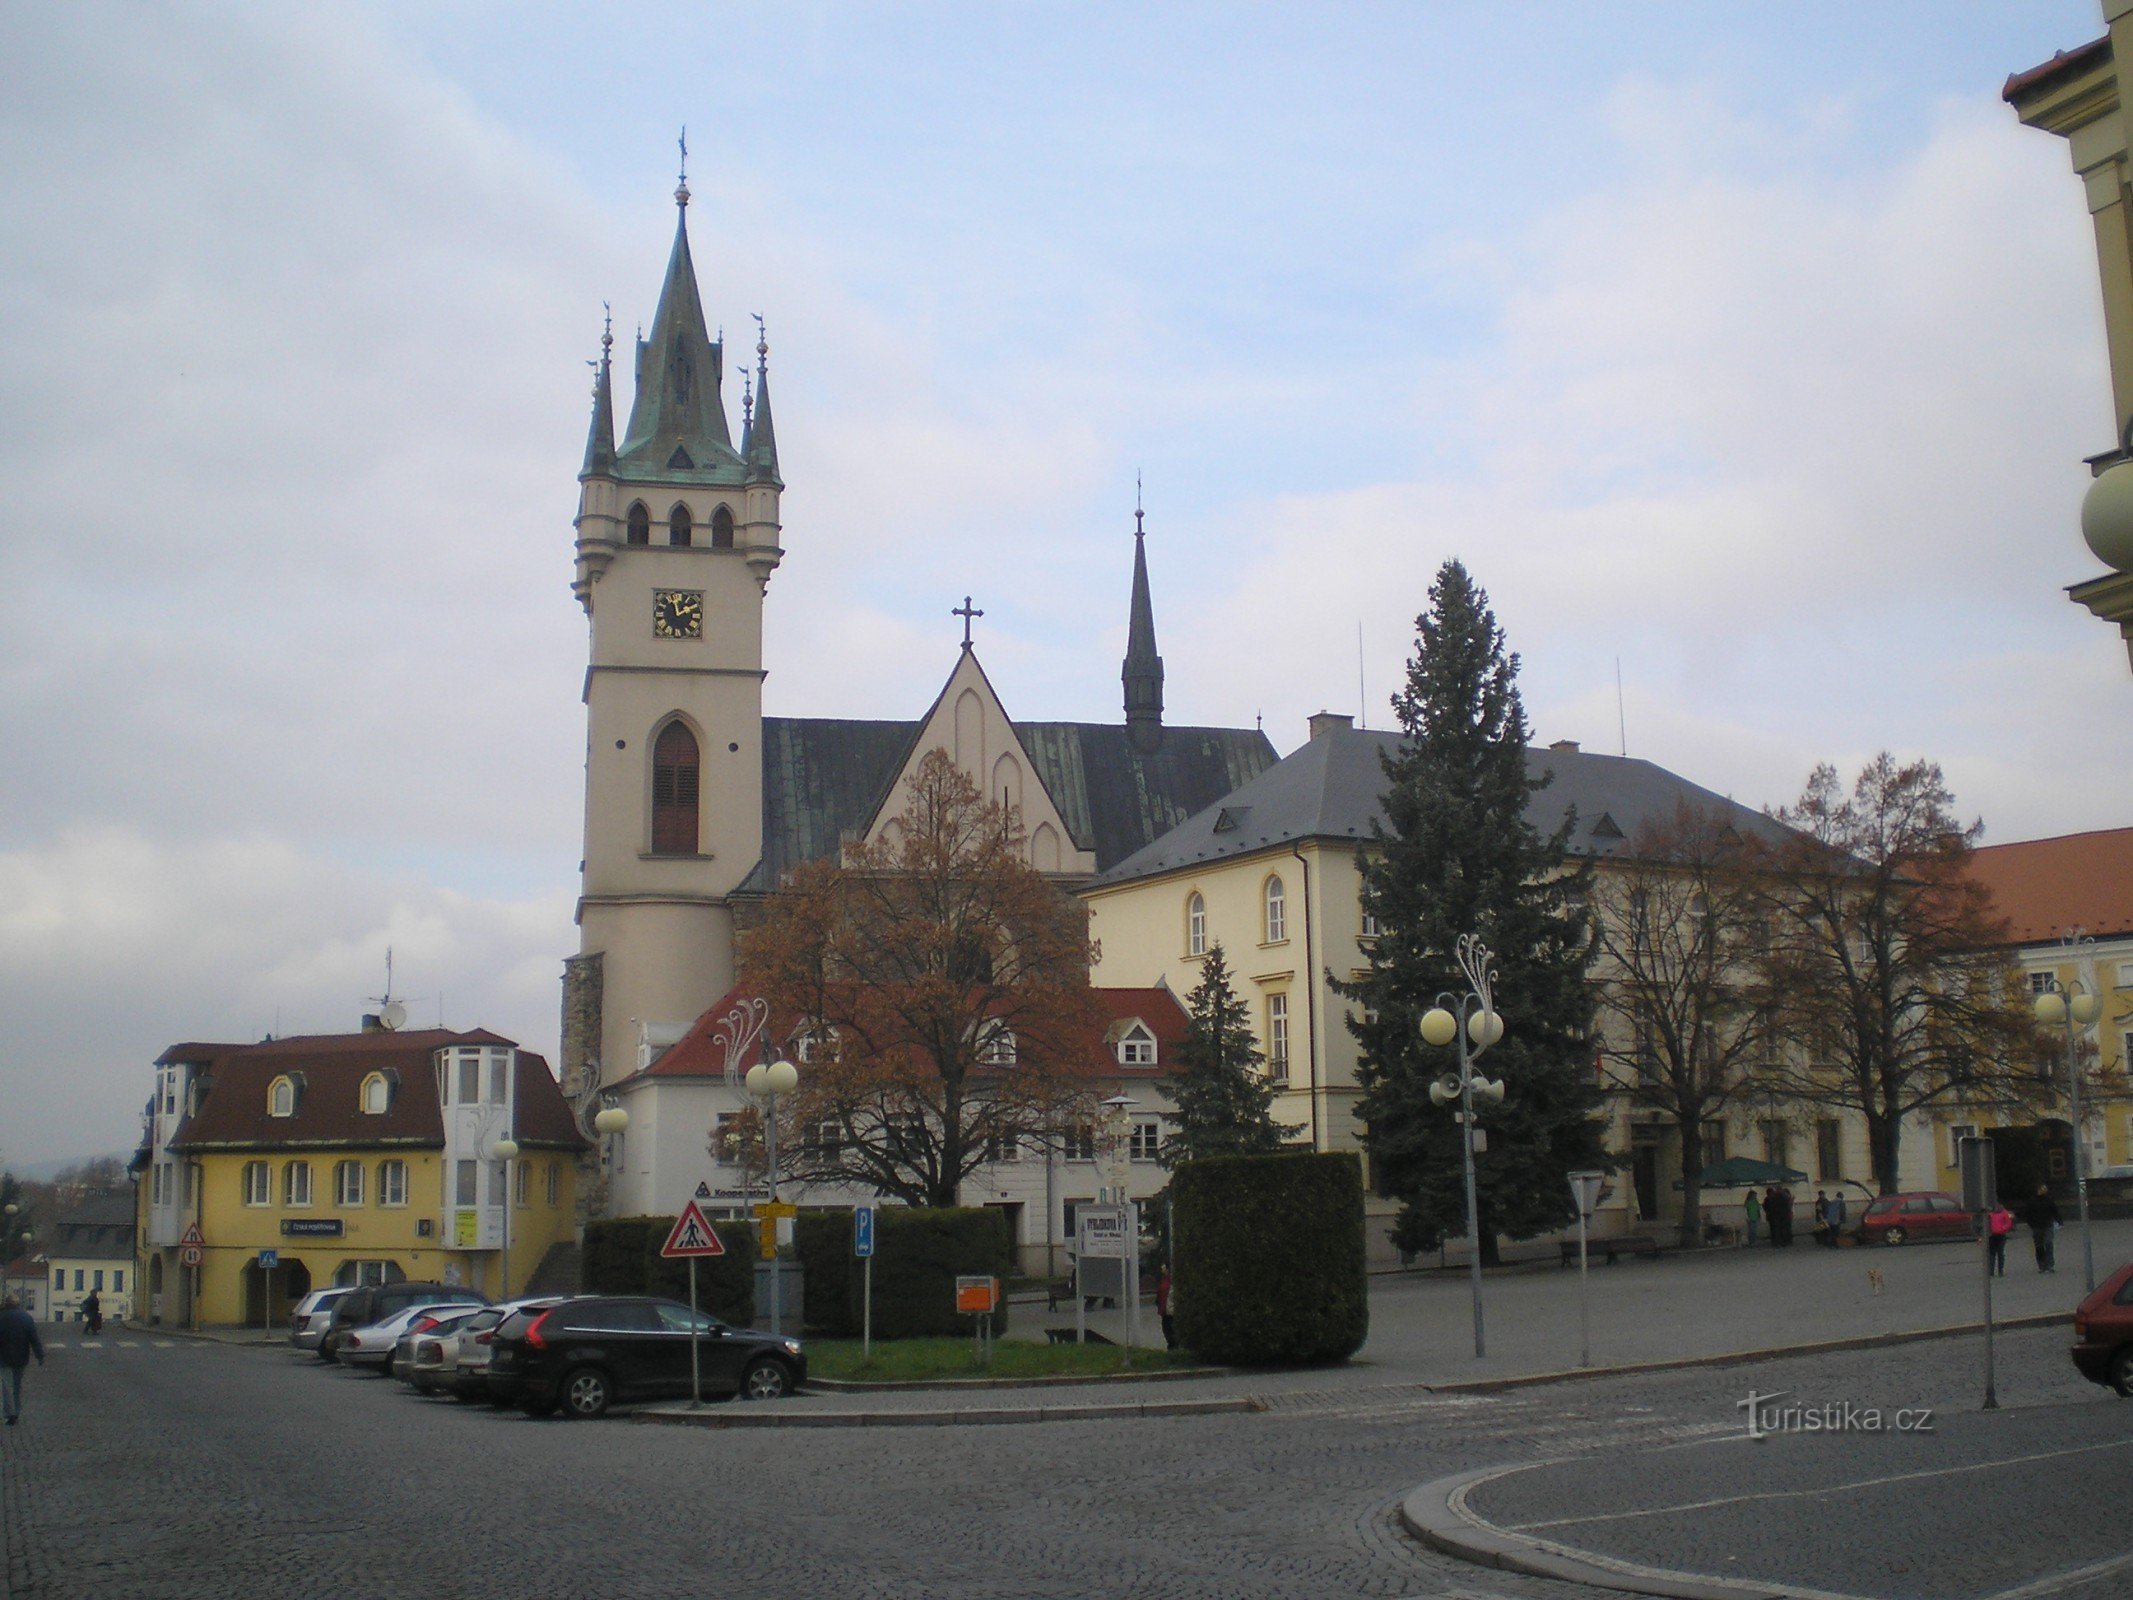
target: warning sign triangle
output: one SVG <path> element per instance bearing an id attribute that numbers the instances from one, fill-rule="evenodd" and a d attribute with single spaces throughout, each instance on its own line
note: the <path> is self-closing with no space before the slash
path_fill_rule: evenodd
<path id="1" fill-rule="evenodd" d="M 674 1225 L 660 1251 L 663 1258 L 717 1257 L 725 1255 L 724 1247 L 715 1230 L 692 1198 Z"/>
<path id="2" fill-rule="evenodd" d="M 199 1225 L 195 1222 L 186 1229 L 180 1241 L 181 1245 L 188 1245 L 195 1246 L 202 1245 L 204 1241 Z"/>

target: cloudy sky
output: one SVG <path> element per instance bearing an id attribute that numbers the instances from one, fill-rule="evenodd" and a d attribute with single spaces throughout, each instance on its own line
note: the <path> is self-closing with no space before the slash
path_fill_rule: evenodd
<path id="1" fill-rule="evenodd" d="M 1933 757 L 1996 841 L 2133 822 L 2133 681 L 2117 639 L 2061 593 L 2095 570 L 2074 529 L 2086 455 L 2111 443 L 2092 244 L 2062 142 L 2020 127 L 1997 95 L 2005 76 L 2101 32 L 2095 0 L 1781 5 L 1031 5 L 79 4 L 0 10 L 0 1160 L 23 1163 L 131 1147 L 151 1059 L 171 1041 L 348 1028 L 383 983 L 386 946 L 419 1020 L 494 1027 L 552 1053 L 579 851 L 584 623 L 568 591 L 577 467 L 604 300 L 623 336 L 650 316 L 672 228 L 676 130 L 689 126 L 692 235 L 708 313 L 740 337 L 761 312 L 773 347 L 789 554 L 769 593 L 767 705 L 779 714 L 917 715 L 954 662 L 959 597 L 977 597 L 982 656 L 1013 713 L 1032 718 L 1115 717 L 1138 473 L 1173 720 L 1265 725 L 1284 751 L 1321 706 L 1382 723 L 1433 569 L 1458 554 L 1490 591 L 1517 650 L 1536 734 L 1647 757 L 1753 805 L 1788 800 L 1818 759 L 1852 766 L 1881 748 Z"/>

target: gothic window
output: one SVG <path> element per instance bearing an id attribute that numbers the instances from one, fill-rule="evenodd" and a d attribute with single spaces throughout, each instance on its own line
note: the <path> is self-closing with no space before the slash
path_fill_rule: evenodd
<path id="1" fill-rule="evenodd" d="M 374 1073 L 366 1077 L 361 1087 L 361 1108 L 364 1114 L 375 1115 L 384 1114 L 390 1107 L 390 1087 L 386 1078 L 381 1074 Z"/>
<path id="2" fill-rule="evenodd" d="M 677 503 L 669 514 L 669 544 L 678 547 L 691 546 L 693 525 L 689 511 L 685 505 Z"/>
<path id="3" fill-rule="evenodd" d="M 631 504 L 627 514 L 627 543 L 631 545 L 649 545 L 649 513 L 642 501 Z"/>
<path id="4" fill-rule="evenodd" d="M 1267 943 L 1278 943 L 1286 940 L 1285 888 L 1281 878 L 1277 875 L 1267 878 L 1264 888 L 1264 938 Z"/>
<path id="5" fill-rule="evenodd" d="M 731 511 L 722 503 L 714 511 L 711 523 L 711 544 L 714 549 L 731 549 L 734 544 L 734 523 Z"/>
<path id="6" fill-rule="evenodd" d="M 269 1115 L 279 1118 L 294 1116 L 296 1103 L 296 1089 L 294 1081 L 286 1076 L 276 1077 L 270 1086 L 269 1097 Z"/>
<path id="7" fill-rule="evenodd" d="M 1187 922 L 1188 926 L 1187 955 L 1195 957 L 1206 955 L 1207 946 L 1206 931 L 1206 910 L 1204 898 L 1196 892 L 1189 897 L 1187 908 Z"/>
<path id="8" fill-rule="evenodd" d="M 698 849 L 699 753 L 696 740 L 682 722 L 670 722 L 660 733 L 655 743 L 653 758 L 652 851 L 656 854 L 696 855 Z"/>

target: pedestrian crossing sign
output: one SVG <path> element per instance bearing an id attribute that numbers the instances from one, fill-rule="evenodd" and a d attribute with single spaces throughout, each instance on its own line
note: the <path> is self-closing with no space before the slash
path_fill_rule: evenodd
<path id="1" fill-rule="evenodd" d="M 696 1200 L 692 1199 L 676 1221 L 660 1251 L 663 1258 L 718 1257 L 725 1255 L 725 1249 L 716 1232 L 701 1210 Z"/>

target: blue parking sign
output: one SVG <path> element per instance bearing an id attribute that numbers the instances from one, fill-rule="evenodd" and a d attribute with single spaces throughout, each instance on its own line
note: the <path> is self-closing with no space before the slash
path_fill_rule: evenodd
<path id="1" fill-rule="evenodd" d="M 875 1222 L 875 1208 L 870 1205 L 861 1205 L 854 1208 L 854 1253 L 856 1258 L 869 1258 L 874 1252 Z"/>

